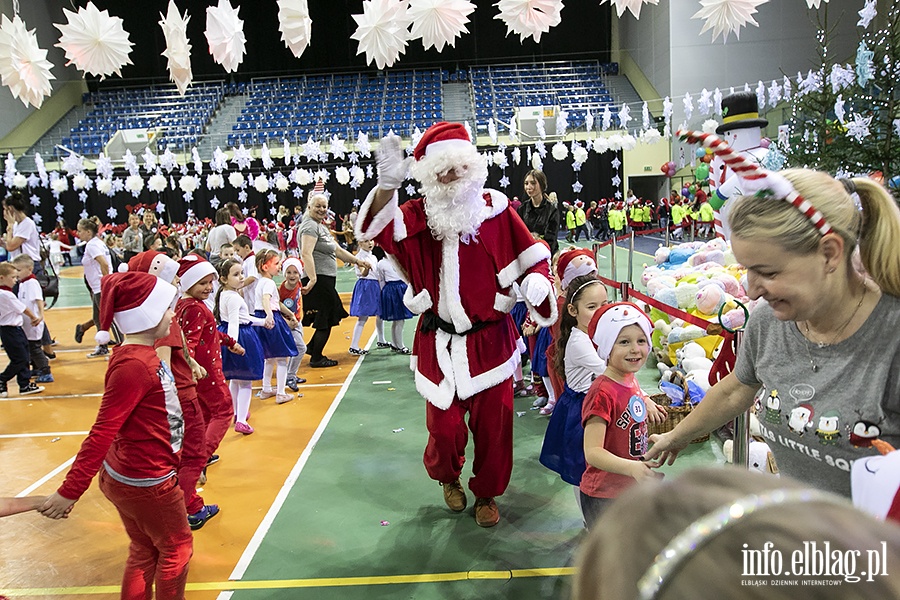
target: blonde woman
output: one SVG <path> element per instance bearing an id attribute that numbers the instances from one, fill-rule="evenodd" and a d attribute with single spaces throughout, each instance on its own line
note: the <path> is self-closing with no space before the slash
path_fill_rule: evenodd
<path id="1" fill-rule="evenodd" d="M 739 198 L 729 217 L 734 255 L 747 269 L 748 296 L 766 300 L 751 313 L 734 371 L 712 387 L 699 407 L 670 433 L 650 437 L 653 445 L 644 457 L 656 464 L 671 463 L 690 440 L 725 424 L 757 403 L 762 428 L 782 473 L 791 475 L 812 486 L 846 496 L 850 496 L 850 464 L 856 459 L 877 452 L 871 445 L 876 438 L 900 447 L 900 284 L 900 210 L 884 188 L 868 178 L 838 181 L 823 172 L 798 169 L 768 175 L 765 187 L 780 191 Z M 858 244 L 864 273 L 853 267 L 853 254 Z"/>

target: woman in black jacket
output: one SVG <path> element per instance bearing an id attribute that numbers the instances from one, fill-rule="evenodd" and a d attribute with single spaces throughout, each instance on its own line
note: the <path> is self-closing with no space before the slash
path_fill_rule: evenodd
<path id="1" fill-rule="evenodd" d="M 545 174 L 538 170 L 531 170 L 526 175 L 524 181 L 524 190 L 526 198 L 518 209 L 518 213 L 535 239 L 544 239 L 548 244 L 553 255 L 558 249 L 559 213 L 557 207 L 550 200 L 546 193 L 547 181 Z"/>

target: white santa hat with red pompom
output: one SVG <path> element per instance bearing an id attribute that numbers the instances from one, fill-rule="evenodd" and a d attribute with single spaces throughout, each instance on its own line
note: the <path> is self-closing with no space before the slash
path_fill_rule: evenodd
<path id="1" fill-rule="evenodd" d="M 210 275 L 216 275 L 216 270 L 210 262 L 205 259 L 194 254 L 188 254 L 179 261 L 178 272 L 182 289 L 186 292 L 192 287 L 204 278 Z"/>
<path id="2" fill-rule="evenodd" d="M 119 264 L 119 272 L 144 272 L 159 277 L 170 284 L 178 273 L 178 262 L 168 256 L 164 253 L 150 250 L 139 253 L 132 258 L 126 263 Z"/>
<path id="3" fill-rule="evenodd" d="M 143 272 L 126 272 L 107 275 L 102 279 L 101 288 L 100 321 L 97 325 L 99 330 L 95 338 L 99 344 L 104 345 L 110 342 L 109 330 L 113 323 L 125 334 L 135 334 L 155 328 L 161 321 L 179 292 L 176 287 L 160 278 Z"/>
<path id="4" fill-rule="evenodd" d="M 596 348 L 600 358 L 608 360 L 615 341 L 624 327 L 635 324 L 641 327 L 647 338 L 649 344 L 653 326 L 651 320 L 641 308 L 631 302 L 618 302 L 604 306 L 595 312 L 588 327 L 588 333 Z"/>

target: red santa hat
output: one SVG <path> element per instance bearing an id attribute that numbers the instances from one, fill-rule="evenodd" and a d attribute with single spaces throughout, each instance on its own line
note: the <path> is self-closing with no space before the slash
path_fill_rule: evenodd
<path id="1" fill-rule="evenodd" d="M 161 278 L 142 272 L 112 273 L 101 280 L 101 301 L 99 313 L 98 334 L 94 337 L 99 344 L 104 345 L 110 342 L 109 330 L 113 322 L 124 334 L 133 334 L 149 330 L 157 326 L 176 298 L 178 288 Z"/>
<path id="2" fill-rule="evenodd" d="M 557 273 L 560 279 L 561 288 L 566 289 L 571 281 L 577 277 L 590 274 L 597 273 L 597 269 L 593 254 L 591 250 L 585 248 L 565 251 L 560 256 L 557 263 Z M 572 260 L 579 256 L 586 256 L 590 261 L 576 266 L 572 264 Z"/>
<path id="3" fill-rule="evenodd" d="M 291 257 L 284 260 L 282 264 L 282 273 L 286 273 L 287 269 L 292 266 L 297 269 L 298 273 L 303 274 L 303 266 L 300 260 L 294 257 Z"/>
<path id="4" fill-rule="evenodd" d="M 578 208 L 583 208 L 584 204 L 584 202 L 580 200 L 576 200 L 575 203 L 575 207 Z"/>
<path id="5" fill-rule="evenodd" d="M 119 272 L 134 271 L 148 273 L 158 277 L 170 284 L 174 278 L 178 273 L 178 262 L 172 259 L 163 253 L 151 250 L 140 253 L 131 258 L 127 263 L 120 264 Z"/>
<path id="6" fill-rule="evenodd" d="M 604 306 L 595 312 L 589 325 L 588 334 L 596 347 L 598 355 L 604 360 L 608 360 L 612 348 L 619 334 L 624 327 L 634 324 L 639 325 L 647 337 L 648 343 L 654 326 L 646 313 L 633 303 L 627 302 L 618 302 Z"/>
<path id="7" fill-rule="evenodd" d="M 210 262 L 194 254 L 188 254 L 178 262 L 178 275 L 180 279 L 182 289 L 186 291 L 188 290 L 201 280 L 209 275 L 216 275 L 216 270 Z"/>
<path id="8" fill-rule="evenodd" d="M 440 152 L 449 149 L 470 147 L 472 143 L 468 133 L 463 124 L 458 123 L 438 122 L 427 129 L 414 150 L 414 156 L 417 161 L 436 152 Z"/>

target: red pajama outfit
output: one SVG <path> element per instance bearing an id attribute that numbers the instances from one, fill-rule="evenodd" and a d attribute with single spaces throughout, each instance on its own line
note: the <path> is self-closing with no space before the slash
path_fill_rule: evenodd
<path id="1" fill-rule="evenodd" d="M 183 599 L 189 563 L 192 553 L 192 536 L 185 513 L 183 494 L 175 478 L 184 432 L 183 416 L 171 372 L 162 365 L 153 347 L 127 343 L 113 350 L 105 378 L 104 395 L 95 421 L 58 493 L 67 499 L 78 500 L 89 486 L 94 475 L 101 470 L 100 487 L 106 497 L 116 506 L 131 541 L 122 584 L 122 598 L 143 599 L 152 597 L 151 584 L 155 582 L 157 600 Z"/>
<path id="2" fill-rule="evenodd" d="M 508 209 L 508 200 L 501 192 L 485 190 L 483 219 L 476 235 L 467 243 L 456 235 L 437 240 L 427 225 L 423 199 L 410 200 L 398 207 L 396 195 L 374 218 L 369 214 L 374 190 L 361 208 L 357 222 L 360 236 L 374 240 L 394 257 L 407 276 L 410 284 L 404 301 L 411 312 L 423 314 L 416 332 L 411 362 L 418 391 L 428 400 L 426 407 L 429 439 L 423 460 L 430 477 L 444 483 L 458 479 L 463 464 L 468 433 L 464 415 L 468 412 L 475 445 L 473 476 L 468 485 L 477 497 L 491 497 L 503 494 L 509 482 L 512 465 L 512 377 L 517 365 L 516 330 L 509 313 L 517 300 L 510 286 L 532 274 L 549 282 L 549 250 L 533 238 L 517 214 Z M 547 327 L 557 314 L 550 300 L 532 310 L 535 319 Z M 444 323 L 439 329 L 421 327 L 436 317 Z"/>
<path id="3" fill-rule="evenodd" d="M 155 347 L 171 347 L 170 366 L 174 377 L 185 425 L 184 438 L 181 455 L 181 461 L 178 471 L 178 483 L 184 495 L 184 503 L 188 514 L 196 513 L 204 507 L 204 500 L 196 493 L 196 486 L 203 468 L 208 458 L 205 448 L 206 426 L 197 394 L 197 385 L 187 359 L 184 337 L 178 323 L 174 320 L 170 324 L 169 334 L 155 343 Z"/>
<path id="4" fill-rule="evenodd" d="M 175 307 L 176 318 L 186 337 L 188 350 L 193 358 L 207 371 L 207 376 L 197 382 L 197 392 L 206 425 L 206 459 L 212 456 L 232 424 L 234 413 L 231 395 L 222 371 L 221 344 L 231 347 L 236 343 L 233 339 L 217 330 L 215 318 L 207 306 L 201 301 L 194 298 L 180 298 Z"/>

